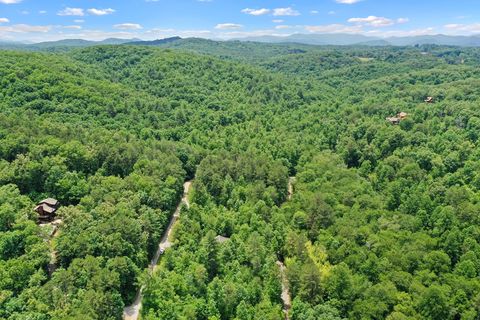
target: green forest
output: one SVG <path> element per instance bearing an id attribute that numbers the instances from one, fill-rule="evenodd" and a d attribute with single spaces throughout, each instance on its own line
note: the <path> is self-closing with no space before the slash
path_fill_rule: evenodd
<path id="1" fill-rule="evenodd" d="M 27 320 L 83 319 L 88 320 L 122 320 L 124 308 L 132 304 L 142 287 L 140 319 L 259 320 L 292 320 L 412 320 L 417 319 L 480 320 L 480 49 L 426 45 L 411 47 L 343 47 L 184 39 L 155 46 L 107 45 L 35 52 L 0 50 L 0 319 Z M 172 247 L 162 252 L 157 267 L 149 271 L 149 264 L 181 199 L 185 181 L 194 181 L 171 235 Z M 39 223 L 35 205 L 44 198 L 56 198 L 61 205 L 56 214 L 61 221 L 57 231 Z M 292 303 L 287 306 L 281 296 L 286 286 Z M 385 120 L 402 113 L 397 125 Z"/>

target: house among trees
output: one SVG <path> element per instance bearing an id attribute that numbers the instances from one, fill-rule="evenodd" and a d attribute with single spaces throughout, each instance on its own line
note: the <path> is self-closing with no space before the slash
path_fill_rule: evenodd
<path id="1" fill-rule="evenodd" d="M 224 236 L 219 235 L 215 237 L 215 239 L 219 244 L 220 242 L 220 244 L 225 242 L 229 240 L 229 238 L 228 237 L 224 237 Z"/>
<path id="2" fill-rule="evenodd" d="M 398 119 L 403 120 L 407 118 L 408 114 L 404 112 L 401 112 L 397 114 L 397 118 L 400 118 Z"/>
<path id="3" fill-rule="evenodd" d="M 427 103 L 434 103 L 434 98 L 432 97 L 427 97 L 424 101 Z"/>
<path id="4" fill-rule="evenodd" d="M 408 114 L 404 112 L 400 112 L 394 117 L 388 117 L 385 119 L 393 125 L 397 125 L 400 124 L 401 121 L 406 119 L 408 116 Z"/>
<path id="5" fill-rule="evenodd" d="M 55 199 L 51 198 L 47 198 L 39 202 L 35 208 L 33 209 L 38 213 L 38 217 L 40 221 L 52 221 L 59 206 L 59 202 Z"/>
<path id="6" fill-rule="evenodd" d="M 401 119 L 396 117 L 387 117 L 386 120 L 390 122 L 393 125 L 397 125 L 399 124 Z"/>

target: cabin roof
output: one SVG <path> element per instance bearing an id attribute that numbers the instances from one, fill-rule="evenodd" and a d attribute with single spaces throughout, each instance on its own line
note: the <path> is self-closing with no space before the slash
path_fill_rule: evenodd
<path id="1" fill-rule="evenodd" d="M 50 206 L 56 207 L 59 203 L 58 200 L 57 200 L 53 198 L 47 198 L 43 200 L 38 203 L 39 205 L 42 204 L 46 204 Z"/>
<path id="2" fill-rule="evenodd" d="M 229 238 L 228 237 L 224 237 L 224 236 L 219 235 L 215 237 L 215 240 L 219 243 L 223 243 L 229 240 Z"/>
<path id="3" fill-rule="evenodd" d="M 37 211 L 38 212 L 41 207 L 43 211 L 44 212 L 50 214 L 55 212 L 56 210 L 57 209 L 45 203 L 41 203 L 35 207 L 35 211 Z"/>

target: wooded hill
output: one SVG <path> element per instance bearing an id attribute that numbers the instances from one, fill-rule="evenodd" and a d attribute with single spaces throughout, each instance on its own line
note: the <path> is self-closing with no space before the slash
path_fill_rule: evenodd
<path id="1" fill-rule="evenodd" d="M 121 319 L 123 307 L 131 303 L 139 286 L 145 284 L 142 319 L 282 319 L 281 280 L 276 260 L 284 261 L 293 301 L 289 317 L 294 320 L 333 319 L 477 319 L 480 309 L 480 232 L 479 209 L 480 169 L 478 141 L 480 127 L 479 50 L 429 46 L 414 48 L 350 48 L 238 43 L 231 46 L 196 40 L 163 44 L 174 48 L 119 45 L 73 49 L 63 53 L 0 52 L 0 319 Z M 185 208 L 174 232 L 174 246 L 161 257 L 159 267 L 151 279 L 144 271 L 181 196 L 183 182 L 195 176 L 190 209 Z M 63 221 L 57 237 L 49 238 L 48 231 L 36 224 L 35 202 L 50 196 L 60 200 L 59 216 Z M 297 176 L 292 200 L 287 199 L 288 176 Z M 403 111 L 408 116 L 395 126 L 384 120 Z M 48 274 L 52 252 L 56 254 L 57 271 Z M 219 235 L 229 239 L 221 244 L 215 239 Z M 423 102 L 430 95 L 435 103 Z"/>

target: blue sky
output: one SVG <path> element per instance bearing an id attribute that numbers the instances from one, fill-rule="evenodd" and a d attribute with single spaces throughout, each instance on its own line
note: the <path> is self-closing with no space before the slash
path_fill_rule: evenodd
<path id="1" fill-rule="evenodd" d="M 225 39 L 258 35 L 287 35 L 297 33 L 358 33 L 380 37 L 431 34 L 442 34 L 465 35 L 480 34 L 480 0 L 289 0 L 144 0 L 82 0 L 0 0 L 0 40 L 31 41 L 35 42 L 68 38 L 80 38 L 94 40 L 102 40 L 109 37 L 153 39 L 177 35 L 184 37 L 195 36 L 216 39 Z"/>

